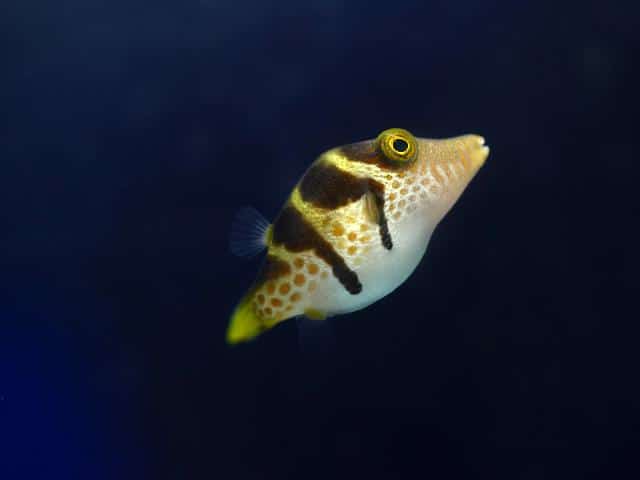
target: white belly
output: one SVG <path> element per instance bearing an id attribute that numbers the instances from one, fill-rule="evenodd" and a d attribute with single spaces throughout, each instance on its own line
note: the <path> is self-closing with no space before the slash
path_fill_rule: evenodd
<path id="1" fill-rule="evenodd" d="M 431 224 L 425 216 L 420 217 L 416 215 L 411 218 L 394 225 L 390 230 L 393 241 L 393 250 L 387 250 L 380 244 L 367 254 L 358 267 L 350 266 L 356 272 L 363 287 L 361 293 L 354 295 L 350 294 L 345 288 L 335 277 L 331 277 L 318 288 L 312 299 L 313 308 L 325 312 L 329 315 L 336 315 L 355 311 L 363 308 L 389 294 L 404 282 L 416 268 L 424 254 L 435 225 Z"/>

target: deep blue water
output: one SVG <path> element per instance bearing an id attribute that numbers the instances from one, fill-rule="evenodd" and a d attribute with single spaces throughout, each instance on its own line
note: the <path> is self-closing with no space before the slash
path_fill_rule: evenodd
<path id="1" fill-rule="evenodd" d="M 2 65 L 0 80 L 0 479 L 34 479 L 503 478 L 507 479 L 634 478 L 640 437 L 638 282 L 638 163 L 639 7 L 632 2 L 480 1 L 437 2 L 184 0 L 64 1 L 6 0 L 0 10 Z M 253 205 L 272 218 L 309 162 L 327 148 L 372 137 L 394 125 L 425 137 L 447 137 L 469 132 L 483 134 L 491 148 L 489 160 L 436 232 L 423 263 L 403 288 L 369 308 L 332 322 L 333 341 L 317 351 L 300 351 L 295 322 L 287 322 L 249 345 L 229 349 L 223 342 L 228 315 L 252 279 L 259 263 L 236 260 L 227 250 L 228 227 L 239 206 Z"/>

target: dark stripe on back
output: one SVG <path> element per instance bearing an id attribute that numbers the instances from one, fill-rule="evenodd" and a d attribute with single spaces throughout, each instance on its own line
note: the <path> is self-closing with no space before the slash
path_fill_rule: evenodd
<path id="1" fill-rule="evenodd" d="M 302 215 L 299 211 L 290 205 L 286 205 L 283 209 L 274 223 L 272 240 L 275 245 L 282 245 L 292 252 L 299 252 L 307 250 L 313 250 L 317 256 L 331 266 L 334 275 L 351 294 L 359 294 L 363 289 L 356 273 L 349 268 L 342 257 L 338 254 L 330 243 L 326 241 Z"/>
<path id="2" fill-rule="evenodd" d="M 261 285 L 270 281 L 286 275 L 290 272 L 291 268 L 288 262 L 286 262 L 272 255 L 267 255 L 263 264 L 258 274 L 256 281 L 256 285 Z"/>
<path id="3" fill-rule="evenodd" d="M 356 176 L 348 172 L 344 171 L 329 163 L 317 163 L 310 168 L 301 181 L 298 187 L 303 200 L 317 207 L 327 209 L 336 209 L 358 200 L 368 193 L 372 191 L 379 214 L 378 218 L 379 230 L 382 244 L 386 249 L 391 250 L 393 246 L 392 240 L 388 228 L 387 221 L 384 211 L 384 185 L 375 180 Z"/>
<path id="4" fill-rule="evenodd" d="M 398 171 L 409 166 L 410 162 L 402 163 L 389 161 L 377 147 L 377 142 L 374 140 L 370 140 L 347 145 L 340 147 L 342 154 L 346 156 L 349 160 L 364 163 L 372 164 L 384 170 Z"/>
<path id="5" fill-rule="evenodd" d="M 365 141 L 351 144 L 340 147 L 341 152 L 350 160 L 359 162 L 375 164 L 377 165 L 383 161 L 382 155 L 376 147 L 376 142 L 372 140 L 373 141 Z"/>
<path id="6" fill-rule="evenodd" d="M 342 154 L 351 161 L 372 164 L 384 170 L 393 171 L 400 171 L 409 168 L 413 162 L 395 161 L 388 159 L 379 148 L 376 140 L 369 140 L 339 147 Z"/>
<path id="7" fill-rule="evenodd" d="M 367 179 L 355 176 L 348 172 L 341 170 L 332 164 L 324 163 L 315 163 L 307 172 L 300 183 L 299 188 L 300 193 L 303 200 L 317 207 L 327 209 L 335 209 L 346 205 L 361 198 L 369 189 L 368 181 Z"/>

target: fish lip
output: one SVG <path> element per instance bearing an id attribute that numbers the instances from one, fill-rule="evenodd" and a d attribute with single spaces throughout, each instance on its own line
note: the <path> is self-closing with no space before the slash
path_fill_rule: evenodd
<path id="1" fill-rule="evenodd" d="M 486 145 L 486 141 L 484 137 L 479 135 L 472 135 L 476 143 L 476 147 L 473 150 L 471 155 L 473 160 L 473 164 L 476 169 L 478 169 L 483 166 L 489 154 L 490 150 L 489 146 Z"/>
<path id="2" fill-rule="evenodd" d="M 488 151 L 490 146 L 486 145 L 486 141 L 484 137 L 482 136 L 477 135 L 476 137 L 477 143 L 478 141 L 478 146 L 482 147 L 481 150 L 486 151 L 484 150 Z"/>

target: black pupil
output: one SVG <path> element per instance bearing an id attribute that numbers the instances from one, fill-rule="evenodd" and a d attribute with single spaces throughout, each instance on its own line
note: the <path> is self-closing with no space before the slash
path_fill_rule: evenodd
<path id="1" fill-rule="evenodd" d="M 403 153 L 407 151 L 409 146 L 407 142 L 405 140 L 401 139 L 395 139 L 393 142 L 393 146 L 394 150 L 400 153 Z"/>

